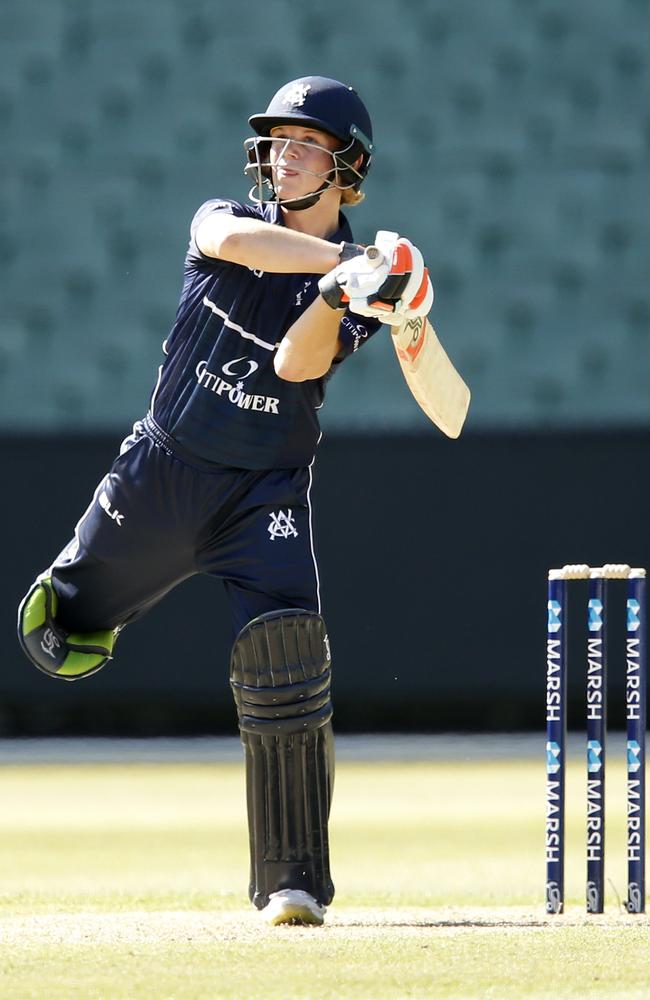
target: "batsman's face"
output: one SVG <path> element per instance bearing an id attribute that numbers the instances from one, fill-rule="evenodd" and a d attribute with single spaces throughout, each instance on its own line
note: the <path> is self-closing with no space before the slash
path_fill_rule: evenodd
<path id="1" fill-rule="evenodd" d="M 296 198 L 311 193 L 319 188 L 325 180 L 333 180 L 335 175 L 335 166 L 332 154 L 340 145 L 338 140 L 324 132 L 314 129 L 291 125 L 275 127 L 271 133 L 270 161 L 272 166 L 274 187 L 280 198 Z"/>

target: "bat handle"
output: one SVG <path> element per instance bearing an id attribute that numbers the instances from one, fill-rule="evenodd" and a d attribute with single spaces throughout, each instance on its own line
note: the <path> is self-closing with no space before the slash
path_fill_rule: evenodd
<path id="1" fill-rule="evenodd" d="M 364 251 L 366 259 L 373 268 L 379 267 L 384 261 L 384 257 L 380 249 L 374 245 L 369 245 Z"/>

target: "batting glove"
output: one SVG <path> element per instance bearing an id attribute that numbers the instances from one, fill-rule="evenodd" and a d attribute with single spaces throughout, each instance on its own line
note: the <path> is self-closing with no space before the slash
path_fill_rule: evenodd
<path id="1" fill-rule="evenodd" d="M 391 260 L 387 276 L 375 296 L 369 295 L 364 299 L 356 294 L 350 296 L 350 311 L 363 316 L 377 318 L 390 325 L 400 326 L 405 320 L 428 315 L 434 300 L 433 288 L 420 251 L 407 239 L 390 232 L 378 231 L 375 243 L 385 259 Z"/>
<path id="2" fill-rule="evenodd" d="M 367 250 L 359 247 L 359 253 L 345 260 L 321 278 L 318 283 L 320 293 L 326 303 L 333 309 L 345 309 L 353 299 L 365 300 L 378 294 L 380 288 L 387 277 L 390 269 L 389 260 L 374 247 Z"/>

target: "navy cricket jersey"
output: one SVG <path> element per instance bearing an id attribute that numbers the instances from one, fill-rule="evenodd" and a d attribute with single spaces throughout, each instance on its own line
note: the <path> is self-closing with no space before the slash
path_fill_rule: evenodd
<path id="1" fill-rule="evenodd" d="M 318 275 L 266 273 L 203 255 L 195 243 L 196 228 L 212 212 L 222 212 L 283 225 L 282 213 L 278 205 L 248 206 L 229 200 L 206 201 L 192 220 L 190 242 L 186 257 L 183 288 L 174 325 L 162 348 L 166 356 L 149 406 L 156 424 L 185 450 L 207 461 L 244 469 L 298 468 L 311 464 L 320 435 L 317 411 L 323 403 L 326 383 L 339 363 L 363 344 L 380 328 L 380 321 L 344 313 L 339 333 L 343 348 L 325 377 L 294 384 L 276 376 L 273 364 L 275 351 L 287 330 L 318 295 Z M 340 228 L 331 237 L 331 242 L 352 241 L 352 233 L 345 217 L 340 215 Z"/>

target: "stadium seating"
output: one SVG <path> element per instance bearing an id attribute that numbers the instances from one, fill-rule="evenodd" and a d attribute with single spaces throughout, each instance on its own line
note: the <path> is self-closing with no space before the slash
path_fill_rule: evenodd
<path id="1" fill-rule="evenodd" d="M 6 430 L 126 428 L 144 410 L 176 304 L 190 217 L 204 199 L 219 194 L 246 199 L 242 142 L 249 133 L 246 119 L 287 79 L 314 71 L 347 80 L 358 88 L 374 116 L 377 149 L 363 205 L 349 212 L 359 239 L 370 241 L 376 228 L 400 229 L 423 248 L 436 286 L 435 324 L 474 391 L 471 425 L 476 429 L 650 423 L 650 230 L 648 110 L 650 5 L 644 0 L 494 0 L 481 6 L 470 0 L 379 0 L 371 7 L 332 0 L 325 9 L 296 0 L 241 0 L 231 7 L 202 0 L 113 0 L 4 0 L 0 40 L 0 123 L 3 168 L 0 174 L 0 425 Z M 426 428 L 427 423 L 404 388 L 386 333 L 346 364 L 333 382 L 322 419 L 325 427 Z"/>

